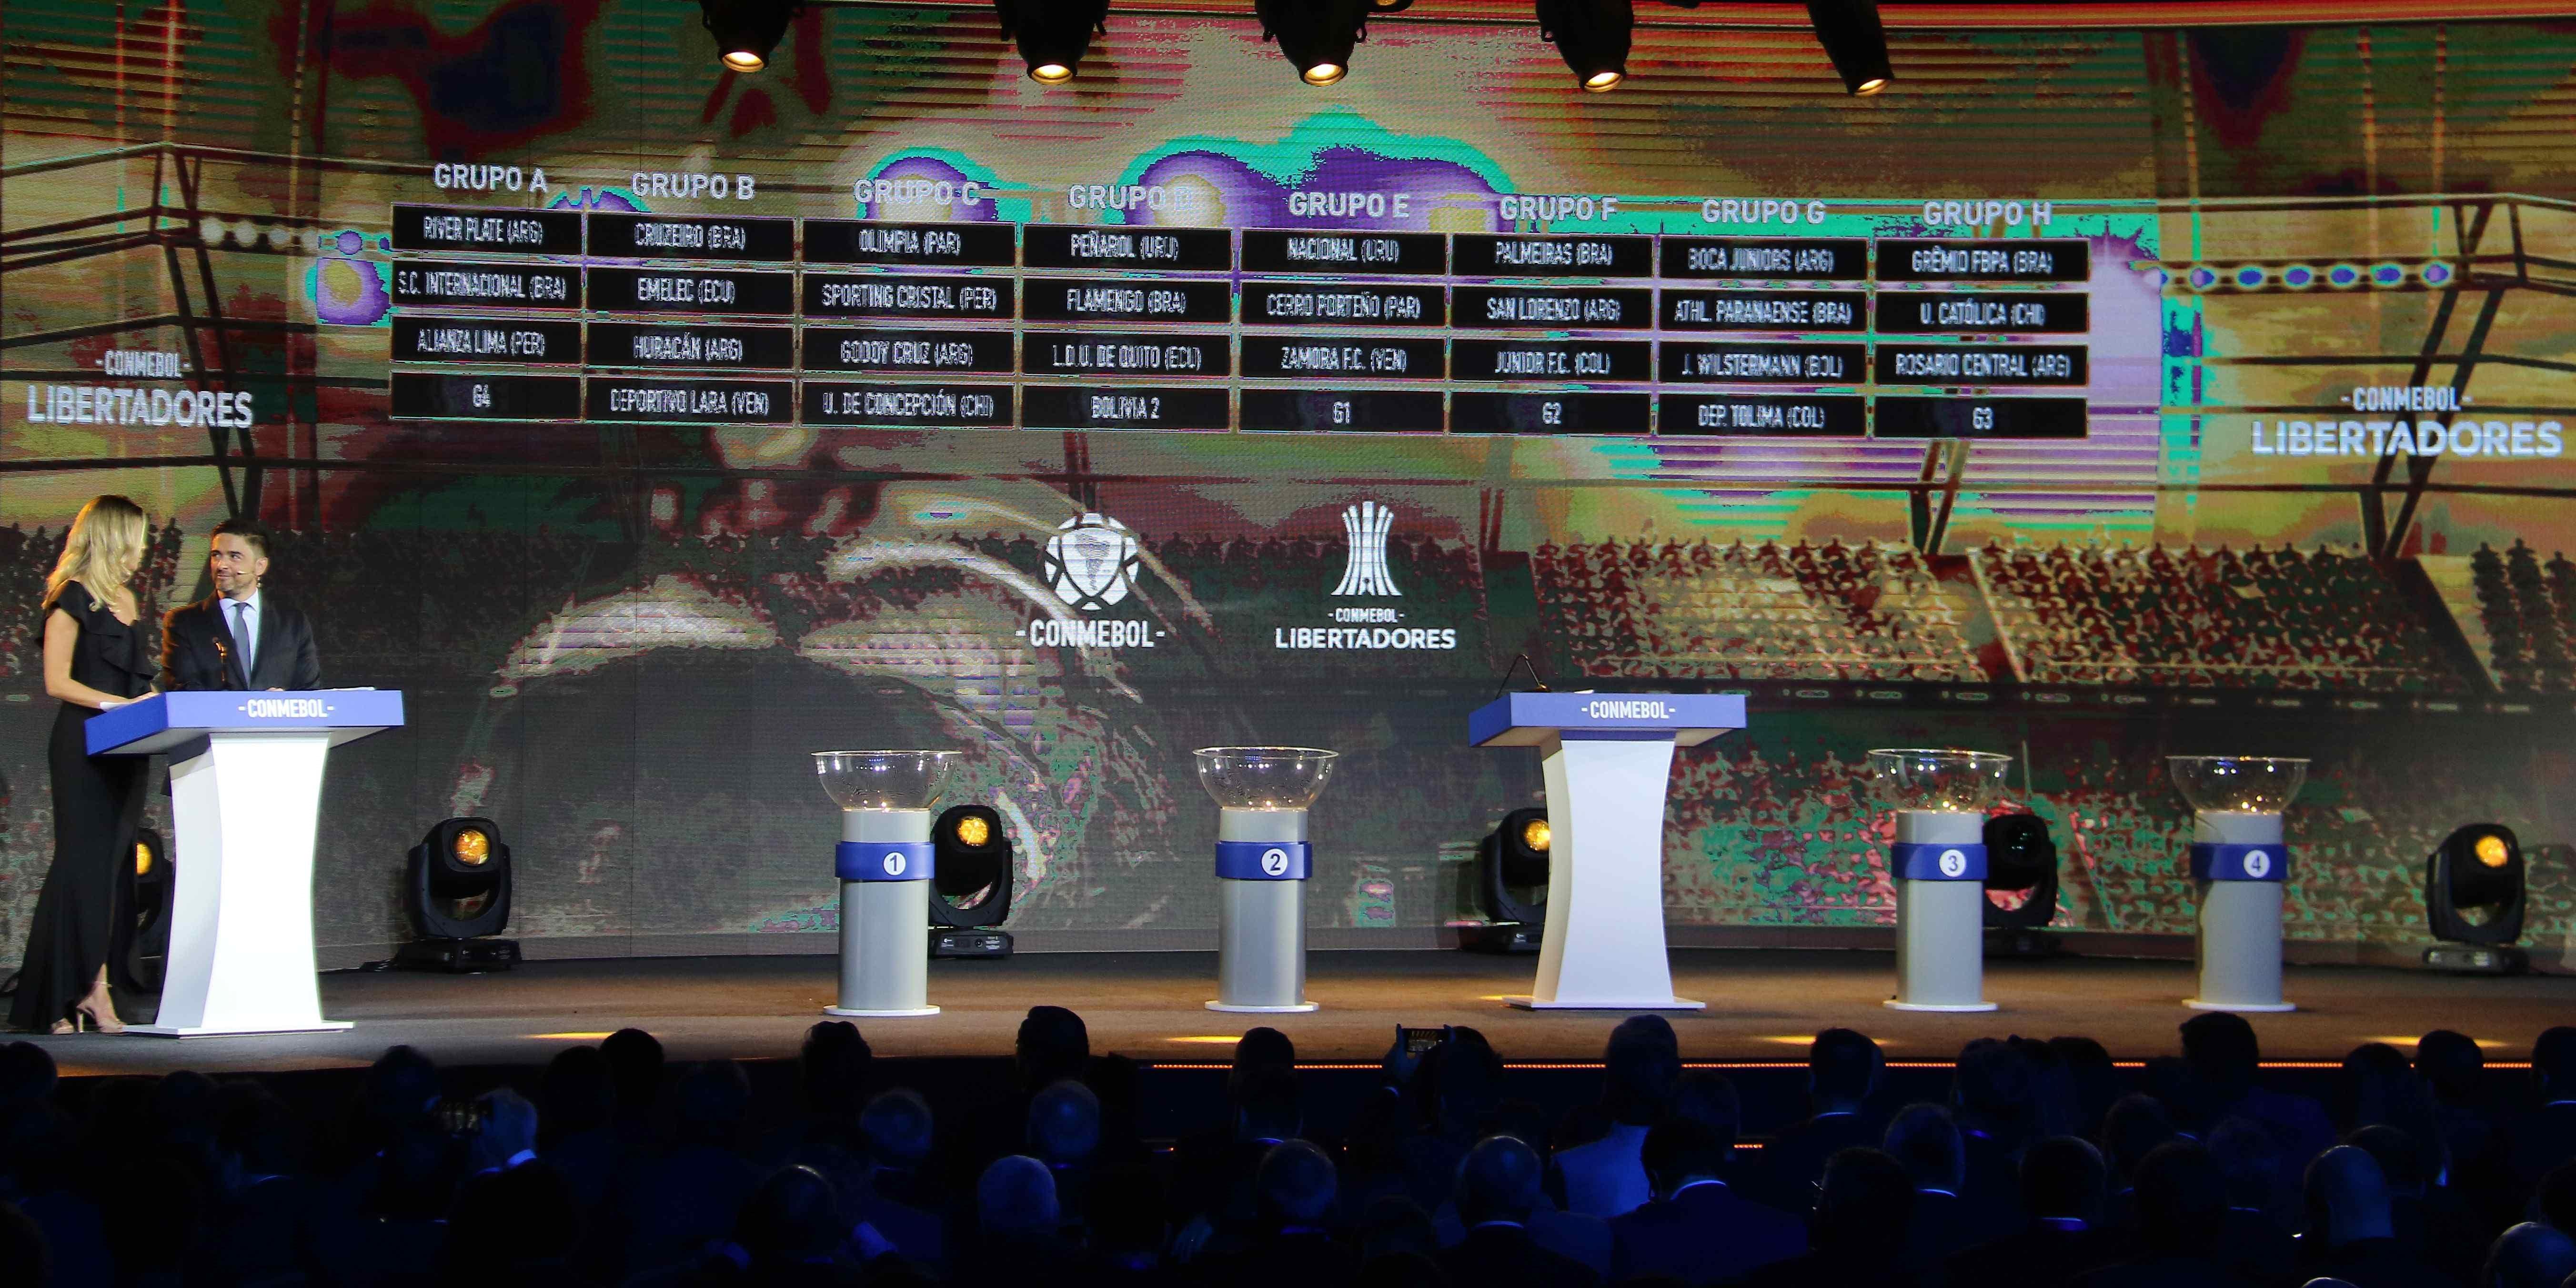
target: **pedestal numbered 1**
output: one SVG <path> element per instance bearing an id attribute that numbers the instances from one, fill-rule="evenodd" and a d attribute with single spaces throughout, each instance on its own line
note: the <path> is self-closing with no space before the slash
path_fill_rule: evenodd
<path id="1" fill-rule="evenodd" d="M 1897 839 L 1890 849 L 1890 869 L 1897 895 L 1898 993 L 1885 1004 L 1893 1009 L 1944 1012 L 1977 1012 L 1997 1009 L 1982 997 L 1983 931 L 1988 854 L 1982 841 L 1984 818 L 1981 814 L 1928 810 L 1898 810 Z"/>
<path id="2" fill-rule="evenodd" d="M 2196 813 L 2188 866 L 2198 894 L 2198 993 L 2185 1004 L 2195 1009 L 2285 1013 L 2296 1008 L 2282 998 L 2281 921 L 2290 856 L 2284 841 L 2283 818 L 2277 814 L 2204 811 Z"/>
<path id="3" fill-rule="evenodd" d="M 839 990 L 837 1005 L 826 1008 L 827 1014 L 876 1018 L 924 1016 L 939 1012 L 927 1002 L 929 880 L 934 876 L 935 849 L 928 837 L 931 818 L 926 810 L 852 810 L 844 812 L 845 839 L 835 847 L 835 869 L 841 885 Z"/>

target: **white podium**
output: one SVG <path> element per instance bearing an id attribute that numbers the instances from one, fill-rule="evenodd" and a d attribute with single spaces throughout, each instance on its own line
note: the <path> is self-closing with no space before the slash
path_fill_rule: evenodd
<path id="1" fill-rule="evenodd" d="M 1505 695 L 1470 715 L 1470 743 L 1480 747 L 1536 747 L 1542 751 L 1552 839 L 1546 917 L 1533 994 L 1506 1000 L 1523 1009 L 1695 1010 L 1705 1004 L 1674 996 L 1665 942 L 1662 870 L 1665 801 L 1674 747 L 1698 745 L 1746 723 L 1742 696 L 1525 692 Z"/>
<path id="2" fill-rule="evenodd" d="M 398 691 L 344 690 L 305 692 L 181 692 L 149 697 L 94 716 L 85 727 L 90 754 L 171 755 L 176 878 L 160 1007 L 154 1024 L 128 1026 L 128 1034 L 181 1038 L 336 1030 L 352 1027 L 320 1015 L 312 920 L 313 856 L 323 771 L 329 748 L 404 724 L 403 697 Z"/>

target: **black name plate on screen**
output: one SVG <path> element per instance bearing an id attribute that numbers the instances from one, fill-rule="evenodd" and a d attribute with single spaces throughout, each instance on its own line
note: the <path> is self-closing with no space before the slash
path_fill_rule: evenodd
<path id="1" fill-rule="evenodd" d="M 1442 428 L 1444 412 L 1441 394 L 1424 390 L 1244 389 L 1241 394 L 1240 427 L 1248 431 L 1437 432 Z"/>
<path id="2" fill-rule="evenodd" d="M 1512 235 L 1458 234 L 1454 240 L 1454 274 L 1469 277 L 1539 277 L 1644 278 L 1654 276 L 1653 238 L 1642 235 Z"/>
<path id="3" fill-rule="evenodd" d="M 806 219 L 804 223 L 804 262 L 820 264 L 876 264 L 906 266 L 1007 267 L 1016 263 L 1014 225 L 998 223 L 881 223 L 863 220 Z"/>
<path id="4" fill-rule="evenodd" d="M 2086 332 L 2089 328 L 2089 295 L 2078 292 L 1951 292 L 1909 291 L 1880 293 L 1878 330 L 1883 333 L 1906 334 L 1966 333 L 2057 334 Z"/>
<path id="5" fill-rule="evenodd" d="M 1242 340 L 1242 373 L 1246 378 L 1439 379 L 1444 376 L 1444 345 L 1437 338 L 1246 334 Z"/>
<path id="6" fill-rule="evenodd" d="M 1226 335 L 1209 336 L 1029 330 L 1023 334 L 1021 371 L 1033 375 L 1224 376 L 1231 374 L 1231 358 Z M 1035 390 L 1031 390 L 1030 406 L 1035 406 Z"/>
<path id="7" fill-rule="evenodd" d="M 795 312 L 795 274 L 783 271 L 703 271 L 594 267 L 587 270 L 591 308 L 595 311 L 624 311 L 719 315 L 786 315 Z"/>
<path id="8" fill-rule="evenodd" d="M 1034 428 L 1228 429 L 1231 415 L 1227 393 L 1223 389 L 1079 386 L 1030 386 L 1023 389 L 1023 425 Z"/>
<path id="9" fill-rule="evenodd" d="M 1461 286 L 1454 289 L 1455 325 L 1461 328 L 1506 329 L 1598 330 L 1650 329 L 1654 322 L 1653 291 L 1645 288 L 1550 288 Z"/>
<path id="10" fill-rule="evenodd" d="M 479 306 L 550 310 L 577 310 L 583 303 L 582 277 L 577 269 L 510 264 L 455 264 L 399 259 L 392 265 L 392 301 L 399 305 Z"/>
<path id="11" fill-rule="evenodd" d="M 1664 340 L 1660 345 L 1659 379 L 1676 382 L 1711 383 L 1858 385 L 1868 377 L 1867 345 L 1859 344 L 1811 344 Z"/>
<path id="12" fill-rule="evenodd" d="M 2014 239 L 1888 239 L 1877 242 L 1877 278 L 1887 282 L 2068 282 L 2088 280 L 2090 273 L 2089 243 L 2081 240 Z"/>
<path id="13" fill-rule="evenodd" d="M 1023 318 L 1030 321 L 1082 321 L 1092 319 L 1147 322 L 1223 323 L 1232 320 L 1232 288 L 1224 281 L 1038 278 L 1023 279 Z"/>
<path id="14" fill-rule="evenodd" d="M 1665 436 L 1864 436 L 1868 425 L 1866 399 L 1858 395 L 1740 394 L 1665 394 L 1658 395 L 1658 433 Z"/>
<path id="15" fill-rule="evenodd" d="M 1932 345 L 1881 342 L 1875 354 L 1877 384 L 1886 385 L 1985 386 L 2057 386 L 2085 384 L 2087 377 L 2087 349 L 2083 346 Z"/>
<path id="16" fill-rule="evenodd" d="M 885 330 L 810 326 L 804 330 L 804 364 L 807 370 L 870 371 L 939 373 L 1011 373 L 1014 364 L 1013 337 L 1009 331 Z"/>
<path id="17" fill-rule="evenodd" d="M 2063 397 L 1948 398 L 1881 395 L 1876 401 L 1874 435 L 1883 438 L 2082 438 L 2087 434 L 2087 400 Z"/>
<path id="18" fill-rule="evenodd" d="M 802 295 L 804 314 L 821 317 L 872 317 L 918 319 L 1011 319 L 1015 310 L 1015 282 L 1008 278 L 948 277 L 809 273 L 803 276 Z"/>
<path id="19" fill-rule="evenodd" d="M 429 362 L 534 365 L 581 363 L 581 324 L 573 320 L 398 315 L 392 319 L 391 360 L 399 362 Z"/>
<path id="20" fill-rule="evenodd" d="M 1446 238 L 1438 233 L 1369 232 L 1338 230 L 1244 230 L 1242 268 L 1248 272 L 1364 274 L 1439 276 L 1447 270 Z"/>
<path id="21" fill-rule="evenodd" d="M 793 422 L 795 411 L 794 382 L 785 380 L 759 381 L 675 380 L 592 375 L 588 380 L 587 415 L 592 420 L 613 421 L 730 424 L 781 424 Z"/>
<path id="22" fill-rule="evenodd" d="M 588 363 L 597 367 L 682 368 L 686 367 L 767 370 L 792 369 L 795 365 L 794 330 L 782 326 L 653 324 L 594 321 L 588 331 Z"/>
<path id="23" fill-rule="evenodd" d="M 597 256 L 652 259 L 786 261 L 795 260 L 794 220 L 786 218 L 679 216 L 595 211 L 588 214 L 588 253 Z"/>
<path id="24" fill-rule="evenodd" d="M 1024 229 L 1024 261 L 1029 268 L 1115 268 L 1223 271 L 1233 268 L 1231 232 L 1221 229 L 1173 229 L 1123 226 L 1027 225 Z"/>
<path id="25" fill-rule="evenodd" d="M 1451 430 L 1457 433 L 1526 434 L 1647 434 L 1652 396 L 1640 393 L 1527 393 L 1458 392 L 1452 395 Z"/>
<path id="26" fill-rule="evenodd" d="M 401 251 L 434 251 L 577 255 L 581 247 L 581 213 L 571 210 L 458 208 L 396 203 L 392 209 L 394 250 Z"/>
<path id="27" fill-rule="evenodd" d="M 1855 332 L 1867 329 L 1868 295 L 1862 292 L 1781 292 L 1666 289 L 1662 294 L 1660 323 L 1666 330 L 1727 332 L 1744 331 Z"/>
<path id="28" fill-rule="evenodd" d="M 575 420 L 581 416 L 581 379 L 577 376 L 452 374 L 397 371 L 391 375 L 389 390 L 390 415 L 396 419 Z"/>
<path id="29" fill-rule="evenodd" d="M 1446 325 L 1447 313 L 1443 289 L 1436 286 L 1384 286 L 1353 284 L 1310 284 L 1247 282 L 1242 287 L 1241 321 L 1246 325 L 1293 326 L 1323 325 L 1338 326 L 1435 327 Z"/>
<path id="30" fill-rule="evenodd" d="M 1869 277 L 1868 244 L 1861 239 L 1812 239 L 1667 236 L 1661 240 L 1662 276 L 1671 279 L 1707 279 L 1829 281 L 1859 281 Z"/>
<path id="31" fill-rule="evenodd" d="M 1009 385 L 889 384 L 806 381 L 804 385 L 806 424 L 971 427 L 1009 427 L 1014 416 L 1014 391 Z"/>
<path id="32" fill-rule="evenodd" d="M 1452 378 L 1463 381 L 1646 381 L 1652 376 L 1651 345 L 1644 341 L 1514 341 L 1463 339 L 1453 341 Z"/>

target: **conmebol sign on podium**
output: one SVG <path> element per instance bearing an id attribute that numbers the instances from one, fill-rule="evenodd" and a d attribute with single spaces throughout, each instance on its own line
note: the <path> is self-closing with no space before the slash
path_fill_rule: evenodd
<path id="1" fill-rule="evenodd" d="M 85 727 L 90 755 L 170 753 L 177 880 L 161 1004 L 155 1023 L 128 1027 L 127 1033 L 176 1038 L 347 1029 L 320 1016 L 311 914 L 314 841 L 325 761 L 330 748 L 404 724 L 403 694 L 383 689 L 309 692 L 182 692 L 151 696 L 97 715 Z"/>
<path id="2" fill-rule="evenodd" d="M 1510 1004 L 1531 1009 L 1698 1009 L 1704 1004 L 1674 996 L 1664 938 L 1662 865 L 1665 800 L 1674 748 L 1699 744 L 1745 725 L 1744 700 L 1737 695 L 1526 693 L 1507 694 L 1470 715 L 1470 743 L 1480 747 L 1535 747 L 1541 749 L 1553 837 L 1544 933 L 1534 993 Z"/>

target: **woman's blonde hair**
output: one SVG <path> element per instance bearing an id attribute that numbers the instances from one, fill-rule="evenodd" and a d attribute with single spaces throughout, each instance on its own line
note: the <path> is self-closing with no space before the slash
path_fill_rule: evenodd
<path id="1" fill-rule="evenodd" d="M 66 534 L 63 552 L 46 581 L 45 604 L 53 605 L 67 584 L 77 580 L 89 591 L 92 609 L 102 606 L 101 596 L 109 589 L 127 584 L 141 564 L 151 532 L 145 510 L 124 495 L 108 494 L 95 497 L 83 506 Z"/>

